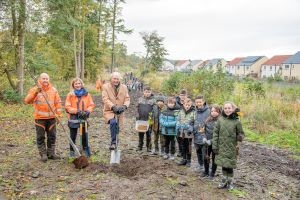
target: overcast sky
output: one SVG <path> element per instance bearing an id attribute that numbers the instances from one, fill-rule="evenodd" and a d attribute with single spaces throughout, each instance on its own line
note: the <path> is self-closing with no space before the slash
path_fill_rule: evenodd
<path id="1" fill-rule="evenodd" d="M 151 32 L 156 30 L 159 35 L 165 38 L 164 44 L 169 53 L 166 57 L 170 59 L 202 59 L 223 58 L 230 61 L 236 57 L 255 56 L 266 56 L 270 58 L 275 55 L 295 54 L 300 48 L 300 0 L 191 0 L 126 0 L 126 4 L 122 4 L 123 8 L 122 12 L 126 27 L 134 29 L 134 33 L 127 36 L 119 35 L 118 39 L 127 45 L 128 53 L 140 52 L 136 54 L 145 55 L 145 49 L 139 32 Z"/>

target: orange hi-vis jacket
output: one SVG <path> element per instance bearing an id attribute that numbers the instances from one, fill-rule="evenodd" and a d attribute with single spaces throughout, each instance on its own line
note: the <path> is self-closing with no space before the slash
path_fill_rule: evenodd
<path id="1" fill-rule="evenodd" d="M 99 78 L 96 82 L 96 87 L 97 91 L 101 91 L 102 87 L 102 82 Z"/>
<path id="2" fill-rule="evenodd" d="M 95 106 L 91 96 L 89 93 L 86 95 L 84 95 L 80 98 L 77 97 L 74 93 L 75 92 L 69 92 L 66 98 L 65 105 L 66 112 L 68 113 L 68 119 L 70 119 L 70 114 L 77 114 L 78 109 L 79 110 L 82 111 L 88 111 L 91 113 L 93 110 Z"/>
<path id="3" fill-rule="evenodd" d="M 34 106 L 34 119 L 51 119 L 57 117 L 54 115 L 61 116 L 62 112 L 61 104 L 61 100 L 57 90 L 49 83 L 48 87 L 42 87 L 42 91 L 38 93 L 36 92 L 37 90 L 37 86 L 34 87 L 30 89 L 27 95 L 24 100 L 26 104 L 33 104 Z M 46 99 L 54 112 L 54 114 L 51 110 L 48 105 L 46 101 Z"/>

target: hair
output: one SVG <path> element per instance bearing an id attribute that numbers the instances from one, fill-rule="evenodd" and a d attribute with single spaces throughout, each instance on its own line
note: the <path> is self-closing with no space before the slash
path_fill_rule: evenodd
<path id="1" fill-rule="evenodd" d="M 113 79 L 111 78 L 116 77 L 120 79 L 121 81 L 122 77 L 121 74 L 118 72 L 115 72 L 111 73 L 111 74 L 110 78 Z"/>
<path id="2" fill-rule="evenodd" d="M 150 91 L 151 91 L 151 88 L 149 86 L 145 86 L 147 87 L 144 87 L 144 91 L 147 91 L 145 90 Z"/>
<path id="3" fill-rule="evenodd" d="M 187 103 L 192 103 L 192 100 L 189 98 L 187 98 L 184 100 L 184 104 Z"/>
<path id="4" fill-rule="evenodd" d="M 74 86 L 75 82 L 79 81 L 81 83 L 82 87 L 84 87 L 84 83 L 83 83 L 82 79 L 78 78 L 74 78 L 71 82 L 71 90 L 75 89 L 74 88 Z"/>
<path id="5" fill-rule="evenodd" d="M 233 108 L 233 110 L 237 109 L 237 106 L 231 101 L 225 101 L 224 104 L 225 107 L 225 104 L 231 104 Z"/>
<path id="6" fill-rule="evenodd" d="M 174 103 L 175 105 L 176 101 L 175 97 L 168 97 L 167 102 L 166 100 L 167 105 L 169 103 Z"/>
<path id="7" fill-rule="evenodd" d="M 211 107 L 211 110 L 213 108 L 220 114 L 222 110 L 220 106 L 215 104 L 214 103 Z"/>
<path id="8" fill-rule="evenodd" d="M 50 78 L 48 74 L 46 73 L 42 73 L 39 75 L 39 79 L 41 79 L 42 76 L 47 76 L 50 81 Z"/>
<path id="9" fill-rule="evenodd" d="M 180 95 L 187 95 L 187 91 L 184 89 L 180 91 Z"/>
<path id="10" fill-rule="evenodd" d="M 200 94 L 201 95 L 198 95 L 195 99 L 195 100 L 200 99 L 201 99 L 205 100 L 204 96 Z"/>

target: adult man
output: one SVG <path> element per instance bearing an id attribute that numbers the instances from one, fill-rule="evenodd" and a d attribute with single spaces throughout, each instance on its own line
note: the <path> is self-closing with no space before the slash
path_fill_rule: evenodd
<path id="1" fill-rule="evenodd" d="M 130 103 L 130 99 L 126 85 L 120 83 L 121 77 L 120 73 L 118 72 L 113 72 L 111 75 L 110 83 L 103 84 L 102 97 L 104 105 L 103 108 L 103 113 L 105 120 L 105 122 L 109 124 L 110 125 L 111 141 L 110 150 L 114 150 L 116 147 L 116 135 L 118 134 L 119 128 L 121 131 L 124 121 L 124 113 L 123 113 L 128 107 Z"/>
<path id="2" fill-rule="evenodd" d="M 34 115 L 36 131 L 37 146 L 39 151 L 40 156 L 42 161 L 45 162 L 49 159 L 60 159 L 55 153 L 56 133 L 56 121 L 59 121 L 59 116 L 60 118 L 62 112 L 61 107 L 61 100 L 57 90 L 52 86 L 50 82 L 49 75 L 43 72 L 39 77 L 37 85 L 29 90 L 28 95 L 24 98 L 25 103 L 34 105 Z M 47 142 L 45 145 L 45 132 L 47 135 Z"/>

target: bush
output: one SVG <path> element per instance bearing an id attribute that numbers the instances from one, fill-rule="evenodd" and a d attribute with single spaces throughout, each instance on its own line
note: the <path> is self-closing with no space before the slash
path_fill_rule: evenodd
<path id="1" fill-rule="evenodd" d="M 20 103 L 22 100 L 23 99 L 21 95 L 18 94 L 15 90 L 11 89 L 6 89 L 8 90 L 4 90 L 3 94 L 3 98 L 4 102 L 9 103 Z"/>

